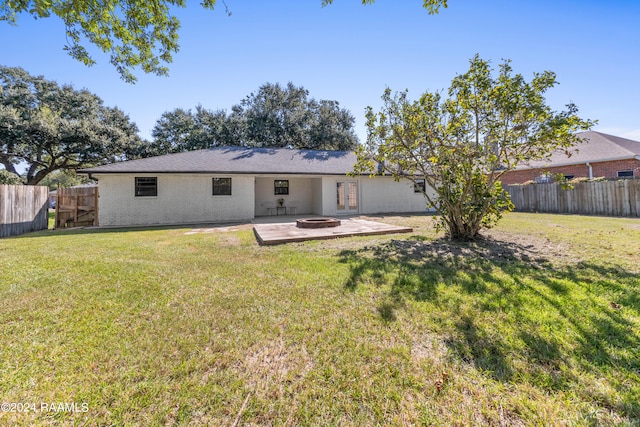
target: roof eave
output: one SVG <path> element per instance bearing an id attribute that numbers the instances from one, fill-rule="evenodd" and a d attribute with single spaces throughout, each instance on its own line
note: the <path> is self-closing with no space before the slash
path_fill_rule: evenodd
<path id="1" fill-rule="evenodd" d="M 600 163 L 612 161 L 629 160 L 640 160 L 640 156 L 620 156 L 616 157 L 610 158 L 591 160 L 584 160 L 571 162 L 553 163 L 546 164 L 542 166 L 532 166 L 524 165 L 520 167 L 517 167 L 513 170 L 527 170 L 547 168 L 552 168 L 565 166 L 584 165 L 588 163 Z"/>
<path id="2" fill-rule="evenodd" d="M 105 174 L 112 175 L 119 174 L 123 175 L 140 174 L 206 174 L 208 175 L 213 174 L 244 175 L 276 175 L 280 176 L 285 175 L 327 175 L 344 176 L 349 172 L 275 172 L 253 171 L 177 171 L 155 170 L 146 171 L 144 170 L 116 171 L 106 171 L 85 169 L 83 170 L 78 170 L 77 173 L 91 175 L 100 175 Z"/>

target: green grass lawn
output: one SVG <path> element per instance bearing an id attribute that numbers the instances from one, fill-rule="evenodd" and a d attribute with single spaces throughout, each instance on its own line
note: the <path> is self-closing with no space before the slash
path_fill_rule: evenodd
<path id="1" fill-rule="evenodd" d="M 0 425 L 491 425 L 640 425 L 640 220 L 527 214 L 510 214 L 481 243 L 449 244 L 432 230 L 430 216 L 389 216 L 381 221 L 415 227 L 413 234 L 361 237 L 264 247 L 258 246 L 249 225 L 192 233 L 190 228 L 46 231 L 0 240 L 0 402 L 36 403 L 36 412 L 0 412 Z M 85 404 L 86 412 L 40 410 L 40 402 Z"/>

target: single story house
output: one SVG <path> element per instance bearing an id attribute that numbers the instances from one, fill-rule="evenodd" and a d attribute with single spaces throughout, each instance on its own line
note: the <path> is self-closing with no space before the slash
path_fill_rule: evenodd
<path id="1" fill-rule="evenodd" d="M 356 162 L 355 153 L 346 151 L 324 151 L 271 148 L 218 147 L 121 162 L 79 170 L 99 182 L 99 225 L 104 226 L 122 226 L 201 223 L 250 220 L 258 216 L 279 215 L 313 215 L 330 216 L 361 214 L 423 212 L 428 209 L 420 187 L 424 188 L 424 182 L 396 181 L 390 176 L 347 176 Z"/>
<path id="2" fill-rule="evenodd" d="M 515 170 L 505 173 L 501 180 L 503 184 L 518 184 L 530 181 L 544 181 L 546 172 L 551 175 L 561 174 L 569 179 L 576 178 L 591 178 L 602 177 L 609 179 L 629 178 L 640 177 L 640 142 L 594 131 L 580 132 L 578 136 L 582 138 L 583 142 L 577 144 L 570 150 L 571 156 L 563 152 L 554 153 L 548 161 L 538 161 L 518 166 Z"/>

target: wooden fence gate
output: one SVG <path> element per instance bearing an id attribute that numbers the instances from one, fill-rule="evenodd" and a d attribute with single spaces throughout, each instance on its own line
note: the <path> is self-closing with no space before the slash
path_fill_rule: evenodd
<path id="1" fill-rule="evenodd" d="M 98 226 L 98 187 L 77 187 L 75 188 L 59 188 L 57 192 L 55 216 L 55 228 L 66 228 L 84 226 Z"/>

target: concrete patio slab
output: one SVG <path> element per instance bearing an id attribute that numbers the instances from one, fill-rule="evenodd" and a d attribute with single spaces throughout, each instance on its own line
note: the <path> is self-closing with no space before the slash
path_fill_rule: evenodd
<path id="1" fill-rule="evenodd" d="M 298 228 L 293 218 L 292 222 L 269 223 L 255 224 L 254 229 L 258 242 L 263 245 L 273 245 L 292 242 L 297 242 L 311 240 L 329 239 L 359 235 L 374 235 L 413 232 L 412 228 L 391 225 L 373 221 L 357 218 L 339 218 L 341 221 L 341 225 L 334 227 L 312 229 Z"/>

